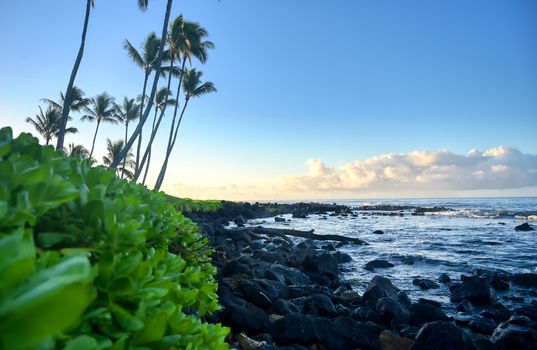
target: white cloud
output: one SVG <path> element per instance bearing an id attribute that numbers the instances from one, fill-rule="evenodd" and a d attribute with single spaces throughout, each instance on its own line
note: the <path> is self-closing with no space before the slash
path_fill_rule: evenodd
<path id="1" fill-rule="evenodd" d="M 435 191 L 498 190 L 537 186 L 537 155 L 524 153 L 512 148 L 500 146 L 483 152 L 473 149 L 466 154 L 457 154 L 444 149 L 439 151 L 416 151 L 400 154 L 388 154 L 350 162 L 342 165 L 336 169 L 328 166 L 319 159 L 311 159 L 306 162 L 309 168 L 305 176 L 283 177 L 279 187 L 284 191 L 342 191 L 359 193 L 374 192 L 421 191 Z"/>

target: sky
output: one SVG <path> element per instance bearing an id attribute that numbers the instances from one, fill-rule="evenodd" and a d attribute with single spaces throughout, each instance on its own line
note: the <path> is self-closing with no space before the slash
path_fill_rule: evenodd
<path id="1" fill-rule="evenodd" d="M 178 196 L 251 200 L 262 199 L 329 199 L 468 196 L 537 196 L 537 2 L 530 0 L 456 0 L 450 1 L 342 0 L 332 1 L 310 0 L 174 0 L 172 19 L 181 14 L 205 27 L 216 47 L 204 66 L 194 61 L 192 65 L 204 72 L 203 78 L 214 83 L 218 92 L 190 101 L 162 190 Z M 15 132 L 35 132 L 23 119 L 36 116 L 42 97 L 55 98 L 65 89 L 80 42 L 85 1 L 51 0 L 0 1 L 0 42 L 3 48 L 0 58 L 0 126 L 11 126 Z M 131 62 L 122 46 L 125 38 L 138 47 L 150 31 L 160 34 L 166 1 L 151 0 L 148 11 L 140 12 L 134 0 L 96 1 L 90 17 L 85 54 L 75 83 L 90 96 L 106 91 L 120 102 L 124 96 L 135 97 L 142 92 L 143 72 Z M 148 184 L 151 188 L 162 163 L 170 117 L 168 112 L 154 146 Z M 124 128 L 107 124 L 99 130 L 95 153 L 99 161 L 105 153 L 106 138 L 122 139 Z M 79 133 L 66 139 L 90 147 L 96 124 L 79 122 L 80 115 L 72 114 Z"/>

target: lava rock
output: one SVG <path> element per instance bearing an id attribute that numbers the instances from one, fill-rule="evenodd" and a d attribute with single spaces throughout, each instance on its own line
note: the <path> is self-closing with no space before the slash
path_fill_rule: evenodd
<path id="1" fill-rule="evenodd" d="M 244 294 L 247 300 L 262 308 L 269 308 L 278 298 L 286 298 L 288 290 L 286 285 L 275 281 L 263 279 L 253 279 L 249 280 L 241 280 L 239 283 L 239 287 Z"/>
<path id="2" fill-rule="evenodd" d="M 383 350 L 408 350 L 416 342 L 413 340 L 408 338 L 402 337 L 395 335 L 387 330 L 385 330 L 380 333 L 379 338 L 381 345 Z"/>
<path id="3" fill-rule="evenodd" d="M 367 302 L 371 305 L 376 306 L 378 299 L 385 297 L 389 297 L 396 300 L 399 290 L 392 284 L 390 280 L 382 276 L 375 276 L 370 282 L 363 295 L 363 300 Z"/>
<path id="4" fill-rule="evenodd" d="M 394 267 L 394 265 L 386 260 L 380 259 L 376 259 L 367 263 L 364 268 L 371 271 L 377 268 L 389 268 Z"/>
<path id="5" fill-rule="evenodd" d="M 444 273 L 439 276 L 439 282 L 445 284 L 451 283 L 451 278 L 445 273 Z"/>
<path id="6" fill-rule="evenodd" d="M 451 350 L 455 349 L 460 350 L 477 350 L 471 338 L 460 328 L 455 325 L 451 322 L 441 321 L 436 321 L 434 322 L 426 323 L 419 331 L 416 337 L 416 344 L 409 349 L 412 350 Z"/>
<path id="7" fill-rule="evenodd" d="M 412 304 L 409 308 L 410 316 L 410 320 L 409 324 L 414 325 L 421 325 L 429 322 L 440 321 L 448 321 L 449 319 L 445 313 L 439 308 L 429 304 L 421 304 Z"/>
<path id="8" fill-rule="evenodd" d="M 380 313 L 381 318 L 384 322 L 389 323 L 393 320 L 397 324 L 407 323 L 410 318 L 410 313 L 406 306 L 390 297 L 383 297 L 378 300 L 376 306 L 376 310 Z"/>
<path id="9" fill-rule="evenodd" d="M 289 267 L 277 264 L 269 267 L 265 270 L 265 278 L 266 278 L 290 285 L 303 286 L 311 285 L 311 281 L 309 277 L 297 268 Z"/>
<path id="10" fill-rule="evenodd" d="M 456 306 L 456 310 L 461 312 L 472 313 L 474 310 L 474 308 L 472 304 L 468 300 L 464 299 Z"/>
<path id="11" fill-rule="evenodd" d="M 439 288 L 439 285 L 435 282 L 429 279 L 415 278 L 412 283 L 417 286 L 421 289 L 423 290 L 434 289 Z"/>
<path id="12" fill-rule="evenodd" d="M 315 254 L 307 255 L 305 259 L 303 264 L 306 269 L 311 271 L 315 271 L 328 276 L 331 278 L 335 278 L 339 273 L 336 258 L 330 254 L 326 253 L 322 253 L 320 254 Z"/>
<path id="13" fill-rule="evenodd" d="M 511 349 L 528 349 L 533 350 L 537 349 L 537 331 L 523 324 L 522 320 L 516 318 L 524 316 L 514 316 L 506 322 L 501 323 L 495 330 L 490 340 L 500 349 L 510 350 Z"/>
<path id="14" fill-rule="evenodd" d="M 219 302 L 223 307 L 222 311 L 219 312 L 220 319 L 226 322 L 225 324 L 231 325 L 235 331 L 241 331 L 257 333 L 266 329 L 268 316 L 264 310 L 246 302 L 244 299 L 234 295 L 228 287 L 221 284 L 218 291 L 219 297 Z"/>
<path id="15" fill-rule="evenodd" d="M 371 233 L 376 234 L 381 235 L 385 233 L 381 230 L 376 230 Z"/>
<path id="16" fill-rule="evenodd" d="M 246 220 L 240 215 L 238 216 L 233 220 L 234 222 L 237 226 L 238 227 L 244 227 L 244 225 L 246 222 Z"/>
<path id="17" fill-rule="evenodd" d="M 513 274 L 512 278 L 512 282 L 516 285 L 520 286 L 525 287 L 537 288 L 537 274 L 535 273 L 516 273 L 518 274 Z"/>
<path id="18" fill-rule="evenodd" d="M 426 304 L 431 305 L 438 308 L 441 308 L 442 304 L 439 302 L 438 301 L 424 298 L 419 298 L 418 301 L 419 304 Z"/>
<path id="19" fill-rule="evenodd" d="M 473 304 L 480 305 L 489 305 L 493 303 L 498 299 L 492 287 L 485 282 L 481 280 L 474 280 L 476 281 L 471 281 L 460 284 L 450 286 L 451 294 L 451 299 L 455 302 L 459 302 L 466 298 L 469 301 Z"/>
<path id="20" fill-rule="evenodd" d="M 286 221 L 285 218 L 280 217 L 276 217 L 274 218 L 275 222 L 284 222 Z"/>
<path id="21" fill-rule="evenodd" d="M 535 229 L 532 226 L 527 223 L 524 223 L 515 227 L 515 231 L 532 231 Z"/>

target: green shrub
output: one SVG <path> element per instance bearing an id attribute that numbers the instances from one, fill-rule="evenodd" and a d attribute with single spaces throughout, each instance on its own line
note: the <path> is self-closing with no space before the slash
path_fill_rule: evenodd
<path id="1" fill-rule="evenodd" d="M 13 141 L 11 128 L 2 128 L 0 135 L 0 349 L 228 349 L 224 341 L 229 329 L 204 322 L 199 318 L 218 309 L 216 294 L 215 269 L 210 263 L 208 251 L 196 225 L 177 212 L 164 194 L 150 191 L 146 188 L 120 179 L 102 167 L 92 167 L 89 162 L 67 157 L 53 150 L 52 146 L 43 147 L 29 134 L 22 134 Z"/>
<path id="2" fill-rule="evenodd" d="M 223 207 L 222 201 L 218 200 L 196 200 L 188 198 L 180 198 L 172 196 L 168 196 L 169 200 L 179 211 L 183 212 L 206 213 L 213 213 L 217 211 Z"/>

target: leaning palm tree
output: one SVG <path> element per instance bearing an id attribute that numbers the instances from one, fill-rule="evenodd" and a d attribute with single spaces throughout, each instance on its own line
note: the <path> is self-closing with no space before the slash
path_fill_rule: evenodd
<path id="1" fill-rule="evenodd" d="M 89 99 L 84 97 L 84 92 L 79 88 L 73 85 L 71 92 L 71 101 L 69 107 L 70 111 L 80 112 L 83 108 L 85 106 L 89 103 Z M 61 115 L 63 111 L 63 107 L 65 103 L 65 97 L 63 93 L 64 92 L 60 92 L 60 100 L 56 101 L 46 98 L 40 99 L 43 101 L 56 108 L 60 111 Z"/>
<path id="2" fill-rule="evenodd" d="M 159 45 L 159 50 L 154 69 L 155 73 L 150 95 L 148 99 L 148 104 L 143 112 L 142 112 L 140 120 L 136 128 L 124 148 L 120 153 L 121 157 L 110 164 L 110 168 L 115 169 L 121 160 L 128 152 L 141 132 L 152 108 L 153 100 L 157 91 L 158 83 L 160 77 L 162 61 L 164 56 L 164 45 Z M 168 24 L 173 0 L 167 0 L 166 9 L 163 23 L 161 39 L 163 44 L 166 42 Z M 148 0 L 138 0 L 139 5 L 147 7 Z"/>
<path id="3" fill-rule="evenodd" d="M 90 101 L 90 106 L 85 106 L 84 110 L 86 114 L 82 116 L 81 120 L 83 121 L 96 122 L 97 124 L 92 144 L 92 147 L 89 156 L 90 159 L 93 154 L 96 139 L 100 124 L 103 122 L 114 124 L 116 124 L 119 122 L 116 116 L 115 112 L 114 99 L 105 92 L 98 95 Z"/>
<path id="4" fill-rule="evenodd" d="M 141 53 L 127 40 L 125 40 L 124 47 L 135 64 L 143 70 L 144 74 L 143 86 L 142 90 L 140 106 L 140 113 L 143 113 L 147 84 L 150 75 L 155 67 L 161 42 L 154 32 L 152 32 L 147 36 L 142 45 L 143 48 Z M 136 157 L 136 169 L 139 165 L 139 159 L 141 150 L 142 132 L 139 133 Z"/>
<path id="5" fill-rule="evenodd" d="M 45 140 L 46 145 L 48 145 L 53 137 L 58 137 L 60 130 L 61 115 L 59 110 L 51 105 L 50 104 L 44 113 L 42 109 L 39 105 L 39 112 L 34 119 L 27 117 L 25 122 L 32 124 L 36 130 Z M 79 131 L 73 127 L 69 127 L 65 129 L 65 133 L 76 133 Z"/>
<path id="6" fill-rule="evenodd" d="M 110 166 L 120 155 L 120 153 L 124 146 L 124 142 L 122 139 L 113 142 L 109 139 L 107 139 L 107 155 L 103 157 L 103 165 Z M 120 173 L 122 178 L 125 177 L 128 179 L 132 179 L 134 175 L 131 169 L 134 165 L 133 156 L 132 152 L 128 152 L 123 163 L 124 165 L 120 167 L 116 168 L 116 174 L 118 177 Z"/>
<path id="7" fill-rule="evenodd" d="M 136 104 L 135 99 L 129 99 L 128 97 L 124 97 L 122 105 L 115 105 L 116 113 L 116 118 L 120 121 L 125 125 L 125 136 L 124 145 L 127 141 L 129 124 L 138 118 L 139 116 L 140 105 Z M 123 162 L 123 169 L 126 165 L 126 157 L 124 157 Z M 123 179 L 123 173 L 122 176 Z"/>
<path id="8" fill-rule="evenodd" d="M 170 155 L 177 139 L 178 130 L 189 102 L 193 97 L 197 97 L 217 91 L 212 82 L 201 82 L 202 72 L 195 69 L 190 69 L 184 73 L 183 82 L 183 86 L 185 97 L 185 101 L 174 133 L 172 142 L 166 151 L 165 159 L 157 179 L 154 189 L 158 191 L 163 183 Z"/>
<path id="9" fill-rule="evenodd" d="M 151 146 L 164 114 L 167 107 L 172 106 L 176 104 L 176 100 L 170 97 L 172 94 L 170 90 L 166 87 L 162 87 L 156 94 L 154 103 L 155 105 L 155 112 L 153 121 L 151 137 L 148 144 L 141 162 L 140 166 L 136 169 L 134 179 L 136 181 L 140 175 L 145 164 L 146 159 L 147 161 L 143 178 L 142 183 L 144 185 L 147 176 L 150 164 L 151 158 Z M 160 112 L 159 118 L 157 120 L 157 114 Z"/>
<path id="10" fill-rule="evenodd" d="M 81 40 L 81 44 L 76 58 L 75 63 L 71 72 L 70 78 L 66 89 L 63 107 L 61 111 L 61 118 L 59 124 L 58 138 L 56 148 L 59 151 L 63 150 L 64 139 L 65 137 L 70 108 L 73 97 L 73 87 L 74 83 L 82 58 L 84 49 L 87 30 L 90 12 L 90 10 L 94 5 L 94 0 L 86 0 L 86 7 L 85 16 Z"/>
<path id="11" fill-rule="evenodd" d="M 67 156 L 82 159 L 89 159 L 89 151 L 82 145 L 78 144 L 70 143 L 67 149 L 64 150 L 64 152 Z"/>

